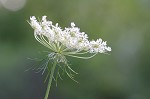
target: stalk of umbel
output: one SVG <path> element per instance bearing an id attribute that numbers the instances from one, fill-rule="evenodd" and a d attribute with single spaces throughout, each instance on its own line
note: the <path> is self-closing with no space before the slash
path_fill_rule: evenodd
<path id="1" fill-rule="evenodd" d="M 51 74 L 50 74 L 47 88 L 46 92 L 45 97 L 44 99 L 48 99 L 48 97 L 50 90 L 51 86 L 54 73 L 57 63 L 57 60 L 54 60 L 54 63 L 51 70 Z"/>
<path id="2" fill-rule="evenodd" d="M 36 17 L 34 16 L 32 16 L 28 22 L 34 30 L 34 36 L 37 41 L 49 49 L 47 57 L 41 62 L 45 62 L 43 64 L 38 67 L 37 67 L 32 70 L 37 70 L 38 72 L 42 72 L 43 75 L 47 70 L 47 75 L 45 81 L 43 82 L 47 82 L 46 81 L 49 76 L 49 79 L 48 84 L 46 92 L 45 97 L 44 99 L 48 99 L 48 97 L 53 79 L 56 81 L 56 85 L 57 83 L 57 78 L 58 78 L 62 79 L 60 71 L 65 72 L 73 81 L 77 82 L 78 81 L 74 80 L 74 76 L 73 73 L 75 74 L 79 74 L 73 70 L 68 63 L 66 57 L 72 57 L 82 59 L 89 59 L 100 53 L 106 53 L 107 55 L 107 52 L 111 51 L 111 47 L 108 47 L 106 41 L 104 41 L 100 38 L 95 41 L 96 40 L 90 40 L 89 41 L 88 36 L 85 32 L 81 32 L 79 28 L 75 26 L 75 25 L 72 21 L 70 27 L 65 27 L 65 29 L 62 29 L 57 22 L 54 26 L 52 23 L 52 21 L 48 21 L 46 18 L 46 16 L 43 16 L 41 20 L 37 21 Z M 53 64 L 51 68 L 48 65 L 50 61 L 53 61 Z M 57 75 L 54 75 L 54 71 L 55 73 Z M 85 55 L 89 55 L 90 56 L 85 56 Z M 58 68 L 57 70 L 55 69 Z"/>

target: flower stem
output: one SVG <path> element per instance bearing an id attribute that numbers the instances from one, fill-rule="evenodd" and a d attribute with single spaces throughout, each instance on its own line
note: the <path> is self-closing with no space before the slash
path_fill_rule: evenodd
<path id="1" fill-rule="evenodd" d="M 54 60 L 54 63 L 52 67 L 51 72 L 49 79 L 47 88 L 46 93 L 44 99 L 48 99 L 48 96 L 50 91 L 52 80 L 54 73 L 57 62 L 57 60 Z"/>

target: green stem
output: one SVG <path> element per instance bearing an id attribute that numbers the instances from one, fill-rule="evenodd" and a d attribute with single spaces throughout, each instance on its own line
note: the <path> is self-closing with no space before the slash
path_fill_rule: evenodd
<path id="1" fill-rule="evenodd" d="M 54 73 L 57 62 L 57 60 L 54 60 L 54 62 L 53 66 L 51 70 L 51 74 L 50 75 L 48 84 L 46 92 L 44 99 L 48 99 L 48 97 L 50 90 L 51 85 Z"/>

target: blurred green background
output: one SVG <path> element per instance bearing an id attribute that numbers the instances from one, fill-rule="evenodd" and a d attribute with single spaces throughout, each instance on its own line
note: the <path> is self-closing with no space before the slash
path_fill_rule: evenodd
<path id="1" fill-rule="evenodd" d="M 35 73 L 32 71 L 24 72 L 30 65 L 28 64 L 27 57 L 38 58 L 43 55 L 42 51 L 48 51 L 48 49 L 38 43 L 34 38 L 33 33 L 33 29 L 29 25 L 26 20 L 29 20 L 29 17 L 32 16 L 40 17 L 47 14 L 49 20 L 53 21 L 54 23 L 58 22 L 62 27 L 69 26 L 72 21 L 85 32 L 89 35 L 90 39 L 96 39 L 100 37 L 104 40 L 108 41 L 108 45 L 112 47 L 112 52 L 109 53 L 112 55 L 100 54 L 93 58 L 88 60 L 72 59 L 69 58 L 70 63 L 72 64 L 72 68 L 79 73 L 75 79 L 80 83 L 77 84 L 71 80 L 65 75 L 63 76 L 64 80 L 58 80 L 58 86 L 56 87 L 54 82 L 52 87 L 49 99 L 150 99 L 150 28 L 150 0 L 0 0 L 0 99 L 43 99 L 47 85 L 47 84 L 43 85 L 44 76 L 40 73 Z"/>

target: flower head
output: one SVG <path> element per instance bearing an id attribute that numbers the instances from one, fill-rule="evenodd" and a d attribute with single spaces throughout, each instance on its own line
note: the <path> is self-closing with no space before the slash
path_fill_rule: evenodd
<path id="1" fill-rule="evenodd" d="M 46 17 L 48 16 L 43 16 L 41 21 L 38 22 L 35 17 L 36 16 L 32 16 L 31 18 L 30 16 L 30 24 L 34 30 L 34 35 L 37 41 L 39 42 L 53 51 L 57 53 L 59 53 L 64 54 L 62 53 L 69 54 L 73 54 L 71 53 L 78 54 L 80 52 L 95 53 L 105 53 L 112 50 L 111 49 L 110 47 L 107 47 L 106 41 L 102 41 L 102 39 L 97 39 L 95 42 L 94 40 L 90 41 L 88 40 L 88 36 L 85 32 L 81 32 L 79 28 L 77 27 L 76 26 L 72 21 L 71 26 L 72 27 L 67 27 L 64 29 L 62 29 L 56 22 L 56 25 L 53 25 L 52 22 L 47 20 Z"/>

